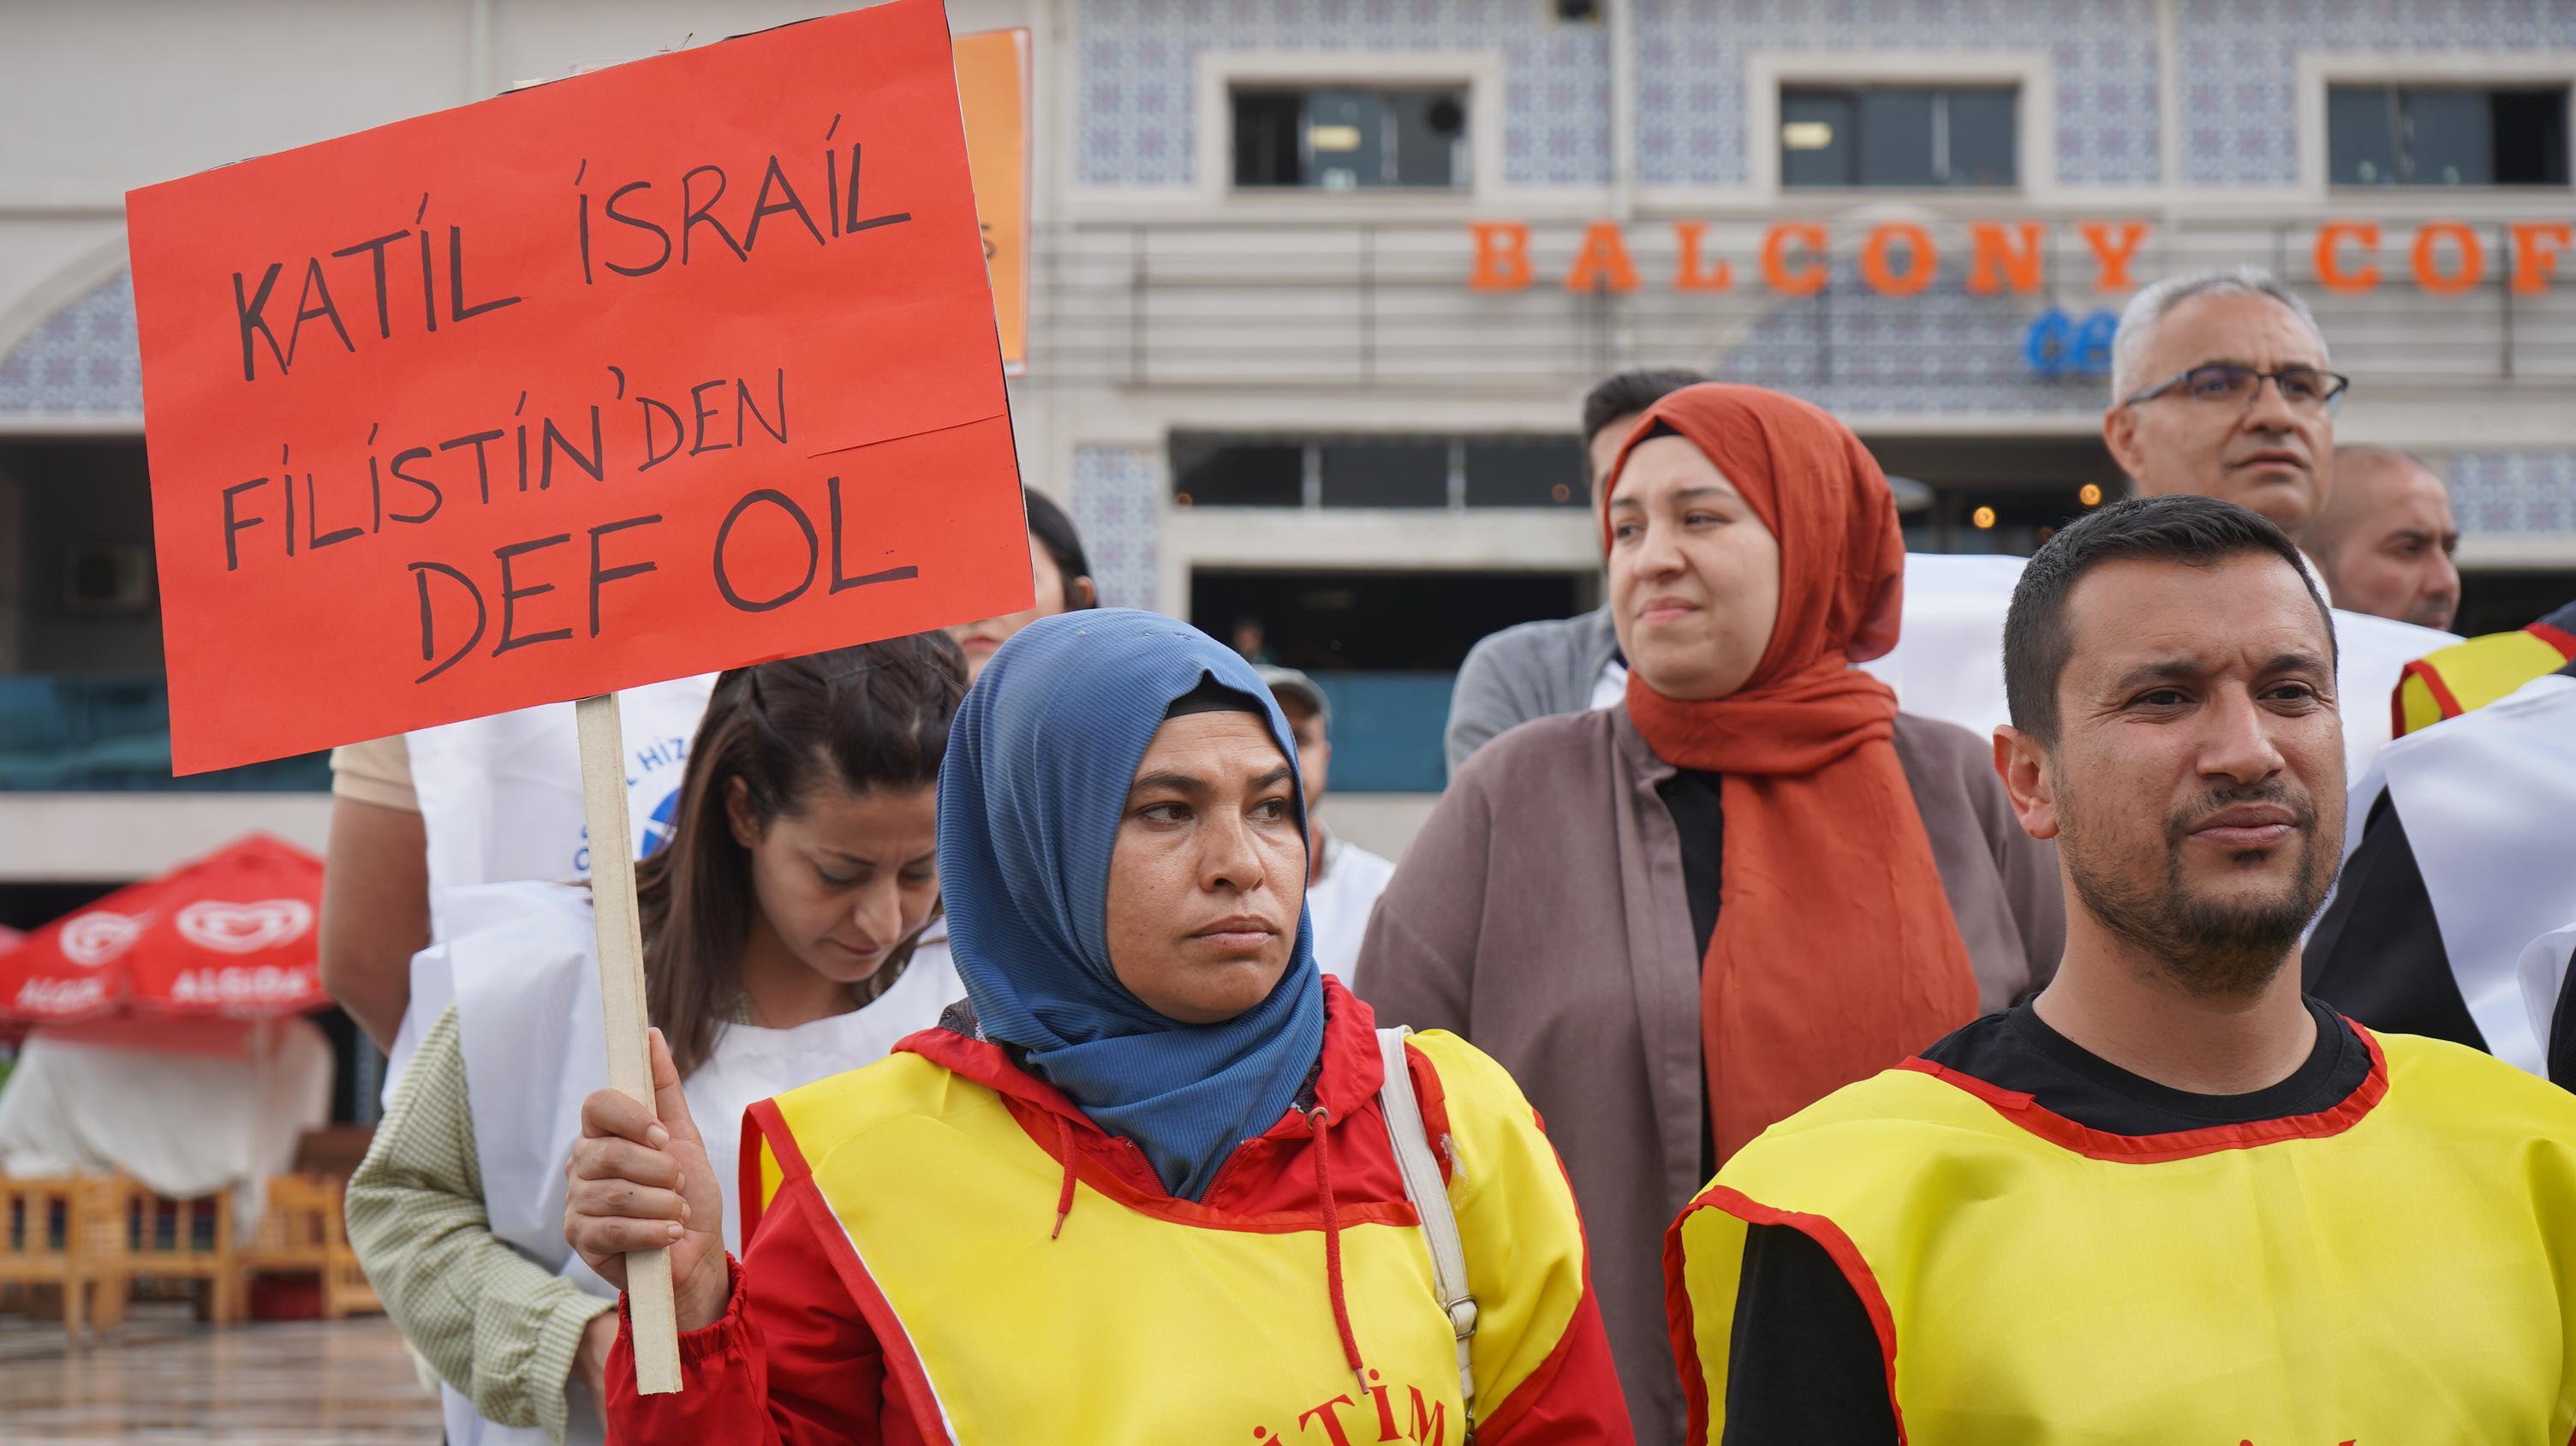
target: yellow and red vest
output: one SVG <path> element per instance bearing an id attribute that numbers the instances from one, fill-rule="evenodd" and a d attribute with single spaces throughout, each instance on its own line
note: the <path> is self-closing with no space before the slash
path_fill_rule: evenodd
<path id="1" fill-rule="evenodd" d="M 2576 636 L 2547 622 L 2536 622 L 2521 629 L 2471 638 L 2435 651 L 2404 666 L 2392 702 L 2395 737 L 2402 737 L 2505 697 L 2535 678 L 2560 670 L 2576 659 Z"/>
<path id="2" fill-rule="evenodd" d="M 1402 1442 L 1454 1446 L 1467 1437 L 1455 1339 L 1374 1098 L 1329 1125 L 1345 1299 L 1367 1372 L 1355 1379 L 1335 1326 L 1318 1197 L 1302 1191 L 1307 1169 L 1283 1158 L 1316 1145 L 1288 1124 L 1240 1148 L 1207 1198 L 1219 1200 L 1249 1150 L 1262 1153 L 1284 1183 L 1267 1207 L 1246 1214 L 1174 1198 L 1102 1165 L 1098 1132 L 1033 1105 L 1053 1092 L 1022 1078 L 1005 1091 L 949 1067 L 993 1046 L 921 1035 L 885 1062 L 798 1089 L 752 1109 L 762 1148 L 746 1162 L 745 1193 L 766 1208 L 791 1181 L 807 1179 L 846 1239 L 825 1238 L 848 1293 L 885 1353 L 888 1393 L 902 1395 L 923 1440 L 973 1446 L 1031 1443 L 1223 1442 L 1228 1446 Z M 1523 1096 L 1500 1067 L 1451 1034 L 1411 1036 L 1426 1120 L 1451 1167 L 1450 1190 L 1480 1311 L 1472 1346 L 1482 1439 L 1509 1439 L 1511 1418 L 1547 1386 L 1581 1314 L 1594 1334 L 1579 1218 L 1561 1167 Z M 1069 1151 L 1074 1163 L 1070 1208 L 1053 1236 Z M 1598 1388 L 1617 1401 L 1605 1353 Z"/>
<path id="3" fill-rule="evenodd" d="M 1846 1088 L 1769 1131 L 1732 1159 L 1667 1234 L 1666 1265 L 1695 1443 L 1722 1438 L 1730 1339 L 1748 1224 L 1792 1225 L 1822 1244 L 1854 1286 L 1878 1331 L 1904 1440 L 1915 1446 L 2111 1446 L 2418 1446 L 2439 1442 L 2560 1446 L 2576 1431 L 2576 1096 L 2458 1045 L 2365 1033 L 2375 1055 L 2372 1077 L 2340 1106 L 2315 1116 L 2170 1136 L 2122 1137 L 2092 1131 L 2016 1095 L 1917 1060 Z"/>

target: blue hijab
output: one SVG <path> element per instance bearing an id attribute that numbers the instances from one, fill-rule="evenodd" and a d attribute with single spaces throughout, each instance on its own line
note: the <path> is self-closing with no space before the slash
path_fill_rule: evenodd
<path id="1" fill-rule="evenodd" d="M 1102 1131 L 1134 1140 L 1174 1195 L 1197 1201 L 1234 1147 L 1277 1123 L 1320 1058 L 1324 1027 L 1322 984 L 1302 909 L 1292 960 L 1277 986 L 1259 1005 L 1221 1024 L 1187 1025 L 1153 1010 L 1117 979 L 1106 948 L 1105 903 L 1112 851 L 1134 773 L 1171 705 L 1211 680 L 1256 701 L 1293 772 L 1298 758 L 1289 729 L 1265 684 L 1239 655 L 1191 626 L 1154 613 L 1084 609 L 1034 622 L 999 648 L 957 710 L 940 775 L 938 857 L 953 958 L 986 1038 L 1018 1047 L 1029 1071 L 1066 1093 Z"/>

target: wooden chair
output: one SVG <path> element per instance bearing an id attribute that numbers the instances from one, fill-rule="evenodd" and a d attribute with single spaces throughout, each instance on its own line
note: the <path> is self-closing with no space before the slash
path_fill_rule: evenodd
<path id="1" fill-rule="evenodd" d="M 222 1326 L 241 1318 L 230 1191 L 184 1200 L 163 1198 L 127 1177 L 82 1179 L 83 1277 L 94 1291 L 93 1312 L 102 1326 L 121 1321 L 136 1280 L 185 1281 L 201 1284 L 197 1305 L 199 1318 Z"/>
<path id="2" fill-rule="evenodd" d="M 369 1149 L 374 1131 L 373 1125 L 335 1124 L 305 1130 L 299 1136 L 292 1167 L 293 1172 L 299 1175 L 330 1177 L 344 1182 L 356 1172 Z"/>
<path id="3" fill-rule="evenodd" d="M 0 1286 L 46 1286 L 60 1291 L 62 1321 L 67 1334 L 77 1334 L 83 1327 L 85 1287 L 80 1268 L 80 1180 L 74 1177 L 0 1178 Z"/>
<path id="4" fill-rule="evenodd" d="M 367 1281 L 346 1236 L 343 1185 L 335 1179 L 290 1174 L 271 1178 L 268 1184 L 266 1208 L 252 1244 L 237 1254 L 241 1298 L 246 1300 L 251 1279 L 260 1275 L 313 1275 L 319 1282 L 323 1317 L 336 1321 L 355 1311 L 380 1312 L 384 1307 Z"/>

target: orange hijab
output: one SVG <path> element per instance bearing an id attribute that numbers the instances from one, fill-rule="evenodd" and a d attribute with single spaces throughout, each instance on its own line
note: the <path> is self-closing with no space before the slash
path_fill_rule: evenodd
<path id="1" fill-rule="evenodd" d="M 1889 687 L 1851 665 L 1887 652 L 1898 636 L 1904 553 L 1890 489 L 1873 457 L 1843 424 L 1810 404 L 1756 387 L 1704 383 L 1667 395 L 1642 417 L 1603 488 L 1604 508 L 1630 452 L 1661 423 L 1699 448 L 1736 488 L 1780 542 L 1780 608 L 1769 646 L 1744 686 L 1729 697 L 1699 701 L 1665 699 L 1632 669 L 1625 707 L 1656 755 L 1675 766 L 1722 774 L 1721 907 L 1702 971 L 1703 1057 L 1716 1147 L 1722 1161 L 1776 1121 L 1931 1044 L 1978 1013 L 1977 985 L 1892 737 L 1897 703 Z"/>

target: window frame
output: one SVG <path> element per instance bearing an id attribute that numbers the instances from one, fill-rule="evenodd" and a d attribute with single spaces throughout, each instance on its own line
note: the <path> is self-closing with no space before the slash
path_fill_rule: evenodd
<path id="1" fill-rule="evenodd" d="M 1995 51 L 1928 54 L 1917 52 L 1754 52 L 1746 55 L 1746 173 L 1748 188 L 1758 200 L 1813 203 L 1820 197 L 1935 199 L 2038 197 L 2056 190 L 2055 150 L 2057 109 L 2053 62 L 2045 51 Z M 1783 185 L 1781 161 L 1781 99 L 1784 88 L 1867 89 L 1886 85 L 1946 89 L 2006 86 L 2016 88 L 2015 182 L 2008 186 L 1814 187 Z"/>
<path id="2" fill-rule="evenodd" d="M 2458 206 L 2462 197 L 2529 203 L 2576 197 L 2576 54 L 2491 51 L 2414 51 L 2410 52 L 2303 52 L 2297 57 L 2299 190 L 2311 201 L 2348 200 L 2365 194 L 2382 213 L 2410 218 Z M 2332 179 L 2328 126 L 2331 88 L 2362 85 L 2415 88 L 2495 90 L 2562 87 L 2570 93 L 2566 113 L 2570 185 L 2473 185 L 2338 183 Z"/>
<path id="3" fill-rule="evenodd" d="M 1918 91 L 1931 97 L 1935 161 L 1941 169 L 1950 169 L 1949 141 L 1951 137 L 1950 102 L 1960 92 L 2002 93 L 2012 100 L 2015 180 L 1999 185 L 1973 185 L 1947 180 L 1936 181 L 1929 187 L 1881 185 L 1860 181 L 1796 186 L 1785 179 L 1786 157 L 1780 157 L 1782 192 L 1846 193 L 1930 190 L 1990 194 L 2019 192 L 2020 89 L 2016 86 L 1971 82 L 1925 85 L 1909 82 L 1878 81 L 1865 84 L 1824 84 L 1812 82 L 1784 82 L 1779 89 L 1779 113 L 1785 117 L 1791 89 L 1810 96 L 1841 98 L 1850 102 L 1855 172 L 1866 131 L 1862 124 L 1866 96 L 1873 92 Z M 1790 123 L 1784 119 L 1775 126 L 1775 147 L 1787 151 L 1785 132 Z"/>
<path id="4" fill-rule="evenodd" d="M 1302 211 L 1340 206 L 1382 211 L 1430 208 L 1456 210 L 1490 202 L 1503 176 L 1504 62 L 1499 52 L 1363 51 L 1265 52 L 1205 52 L 1196 57 L 1192 196 L 1201 204 L 1232 210 L 1290 208 Z M 1454 88 L 1464 93 L 1468 150 L 1462 182 L 1448 187 L 1360 186 L 1335 191 L 1315 186 L 1238 186 L 1234 184 L 1233 94 L 1237 90 Z"/>
<path id="5" fill-rule="evenodd" d="M 1466 85 L 1445 83 L 1413 84 L 1383 82 L 1319 84 L 1239 81 L 1230 82 L 1227 93 L 1228 156 L 1226 187 L 1235 194 L 1330 192 L 1337 194 L 1394 192 L 1416 196 L 1452 196 L 1472 189 L 1473 147 L 1476 134 L 1473 96 Z M 1366 96 L 1380 103 L 1377 117 L 1382 123 L 1390 119 L 1383 102 L 1390 96 L 1456 97 L 1464 116 L 1466 151 L 1446 185 L 1380 181 L 1337 187 L 1302 181 L 1250 184 L 1239 179 L 1239 110 L 1247 96 L 1293 97 L 1305 131 L 1299 138 L 1300 169 L 1319 169 L 1307 145 L 1317 127 L 1307 103 L 1318 95 Z M 1391 127 L 1376 137 L 1382 165 L 1394 145 L 1393 160 L 1402 165 L 1401 131 Z M 1463 169 L 1465 179 L 1454 178 Z M 1459 153 L 1452 142 L 1453 157 Z"/>
<path id="6" fill-rule="evenodd" d="M 1167 430 L 1160 445 L 1164 473 L 1163 500 L 1175 512 L 1263 513 L 1338 516 L 1383 512 L 1419 517 L 1454 517 L 1508 513 L 1554 514 L 1581 510 L 1586 504 L 1578 472 L 1569 473 L 1567 500 L 1540 504 L 1474 502 L 1469 495 L 1467 456 L 1471 444 L 1507 442 L 1523 438 L 1536 442 L 1572 442 L 1560 433 L 1501 427 L 1369 428 L 1334 427 L 1238 428 L 1175 425 Z M 1444 454 L 1443 499 L 1435 504 L 1408 504 L 1384 507 L 1326 502 L 1323 496 L 1323 454 L 1329 446 L 1376 444 L 1438 445 Z M 1174 446 L 1184 437 L 1221 446 L 1231 442 L 1247 445 L 1295 446 L 1300 450 L 1300 500 L 1288 505 L 1218 502 L 1180 501 L 1184 488 Z M 1572 460 L 1580 464 L 1581 448 L 1573 447 Z"/>
<path id="7" fill-rule="evenodd" d="M 2508 81 L 2477 84 L 2334 80 L 2327 83 L 2327 133 L 2325 139 L 2330 185 L 2340 190 L 2382 193 L 2397 189 L 2433 189 L 2455 193 L 2466 189 L 2548 193 L 2576 189 L 2576 174 L 2559 181 L 2450 183 L 2408 176 L 2377 180 L 2349 180 L 2333 175 L 2334 105 L 2338 94 L 2379 96 L 2396 108 L 2391 133 L 2391 163 L 2396 169 L 2412 171 L 2419 158 L 2411 154 L 2405 140 L 2410 100 L 2437 93 L 2472 96 L 2492 107 L 2498 96 L 2510 95 L 2555 97 L 2561 109 L 2561 130 L 2567 126 L 2567 111 L 2576 99 L 2569 86 Z M 2567 158 L 2567 138 L 2562 134 L 2560 152 L 2562 166 Z M 2494 135 L 2488 135 L 2490 165 L 2494 158 Z"/>

